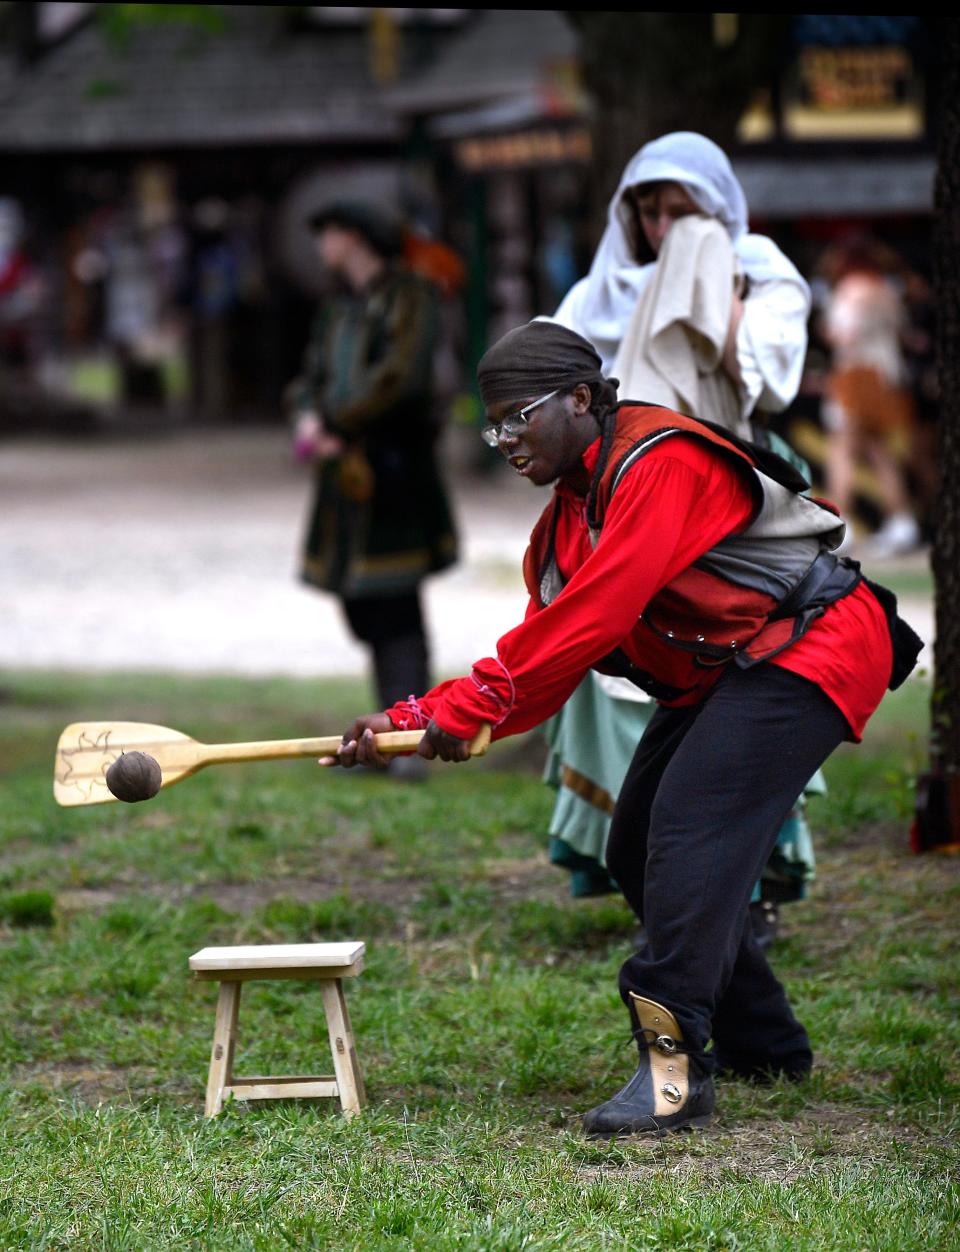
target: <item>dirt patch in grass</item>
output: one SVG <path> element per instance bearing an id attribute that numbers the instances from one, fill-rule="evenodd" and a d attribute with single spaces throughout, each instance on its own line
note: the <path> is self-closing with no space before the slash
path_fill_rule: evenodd
<path id="1" fill-rule="evenodd" d="M 88 911 L 98 911 L 109 907 L 124 895 L 130 893 L 127 884 L 109 887 L 67 889 L 56 894 L 56 909 L 59 914 L 66 915 Z"/>
<path id="2" fill-rule="evenodd" d="M 300 877 L 276 878 L 263 882 L 213 882 L 190 885 L 122 882 L 95 888 L 68 889 L 57 894 L 57 906 L 62 912 L 97 911 L 110 906 L 131 892 L 174 905 L 197 899 L 210 899 L 227 913 L 241 915 L 254 912 L 274 900 L 287 899 L 302 903 L 317 903 L 343 890 L 347 884 L 338 875 L 322 879 L 307 879 Z M 353 898 L 380 901 L 392 900 L 394 895 L 386 882 L 371 884 L 378 890 L 368 893 L 349 892 Z M 399 890 L 412 897 L 419 884 L 415 879 L 401 885 Z"/>
<path id="3" fill-rule="evenodd" d="M 333 873 L 324 878 L 289 878 L 273 879 L 263 883 L 208 883 L 184 889 L 179 899 L 210 898 L 225 911 L 234 914 L 253 913 L 274 899 L 287 899 L 306 904 L 317 903 L 339 893 L 346 893 L 353 902 L 393 903 L 402 898 L 414 898 L 423 887 L 419 879 L 376 880 L 366 884 L 359 884 L 343 875 Z M 369 886 L 371 890 L 357 890 L 357 886 Z"/>
<path id="4" fill-rule="evenodd" d="M 322 877 L 284 876 L 253 882 L 215 881 L 191 884 L 157 883 L 146 880 L 109 882 L 96 887 L 66 889 L 57 893 L 57 906 L 63 913 L 106 908 L 131 892 L 177 905 L 187 901 L 203 898 L 211 899 L 226 912 L 240 915 L 254 912 L 274 900 L 283 898 L 309 904 L 321 901 L 341 892 L 357 903 L 388 904 L 401 915 L 417 902 L 430 884 L 420 876 L 357 877 L 354 863 L 345 858 L 343 871 L 334 866 Z M 489 883 L 493 900 L 497 905 L 532 899 L 550 901 L 565 899 L 565 881 L 560 871 L 550 865 L 544 857 L 488 861 L 480 881 Z"/>
<path id="5" fill-rule="evenodd" d="M 725 1125 L 722 1110 L 713 1124 L 704 1131 L 680 1132 L 658 1140 L 639 1137 L 612 1142 L 584 1141 L 584 1154 L 590 1159 L 576 1169 L 577 1177 L 588 1182 L 610 1178 L 641 1181 L 653 1172 L 699 1181 L 710 1180 L 720 1183 L 738 1178 L 785 1185 L 850 1161 L 863 1168 L 904 1156 L 925 1154 L 950 1145 L 950 1137 L 929 1132 L 910 1125 L 892 1124 L 893 1118 L 883 1115 L 868 1117 L 861 1111 L 821 1103 L 809 1105 L 795 1118 L 765 1122 L 752 1117 L 748 1125 L 735 1128 Z"/>
<path id="6" fill-rule="evenodd" d="M 958 903 L 954 889 L 960 882 L 960 857 L 930 853 L 915 855 L 909 851 L 903 826 L 884 824 L 864 830 L 840 844 L 835 842 L 818 853 L 817 879 L 806 902 L 780 910 L 785 935 L 802 930 L 804 946 L 822 964 L 858 943 L 875 943 L 887 929 L 906 925 L 955 930 Z M 881 890 L 887 895 L 910 900 L 909 922 L 901 916 L 874 918 L 867 902 L 868 889 Z"/>
<path id="7" fill-rule="evenodd" d="M 16 1066 L 13 1072 L 14 1085 L 24 1087 L 33 1084 L 53 1093 L 69 1096 L 91 1107 L 125 1096 L 136 1102 L 146 1096 L 160 1094 L 166 1097 L 195 1098 L 202 1075 L 192 1082 L 185 1081 L 175 1084 L 160 1081 L 154 1072 L 144 1066 L 116 1066 L 98 1067 L 78 1061 Z"/>
<path id="8" fill-rule="evenodd" d="M 545 854 L 530 858 L 501 858 L 488 860 L 484 866 L 484 879 L 490 883 L 497 899 L 502 902 L 518 899 L 538 898 L 547 901 L 567 897 L 567 882 L 565 872 L 550 864 Z"/>

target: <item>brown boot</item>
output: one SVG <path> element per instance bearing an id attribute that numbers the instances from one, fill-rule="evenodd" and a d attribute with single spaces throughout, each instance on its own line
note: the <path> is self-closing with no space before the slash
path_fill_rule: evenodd
<path id="1" fill-rule="evenodd" d="M 583 1119 L 584 1132 L 595 1137 L 644 1133 L 660 1136 L 679 1129 L 707 1126 L 716 1103 L 712 1078 L 686 1050 L 681 1032 L 674 1016 L 660 1004 L 630 992 L 630 1008 L 640 1052 L 640 1067 L 628 1084 L 607 1102 L 588 1112 Z"/>

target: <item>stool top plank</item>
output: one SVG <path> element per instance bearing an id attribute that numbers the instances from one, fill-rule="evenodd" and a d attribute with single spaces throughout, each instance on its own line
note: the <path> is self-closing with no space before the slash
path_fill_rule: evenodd
<path id="1" fill-rule="evenodd" d="M 255 977 L 257 973 L 276 975 L 287 970 L 290 976 L 296 976 L 296 971 L 304 971 L 306 976 L 341 977 L 360 972 L 366 944 L 358 941 L 340 942 L 303 944 L 253 945 L 205 948 L 193 954 L 189 959 L 189 968 L 199 977 L 229 979 L 231 974 Z"/>

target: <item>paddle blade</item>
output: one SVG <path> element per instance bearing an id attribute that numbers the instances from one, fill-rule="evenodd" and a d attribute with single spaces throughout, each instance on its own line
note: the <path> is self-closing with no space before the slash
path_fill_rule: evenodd
<path id="1" fill-rule="evenodd" d="M 141 751 L 155 758 L 160 766 L 164 788 L 192 773 L 204 763 L 202 745 L 178 731 L 162 726 L 132 722 L 106 722 L 71 723 L 61 734 L 56 751 L 53 788 L 55 801 L 62 806 L 69 807 L 112 802 L 116 799 L 107 788 L 105 774 L 110 765 L 124 752 Z"/>

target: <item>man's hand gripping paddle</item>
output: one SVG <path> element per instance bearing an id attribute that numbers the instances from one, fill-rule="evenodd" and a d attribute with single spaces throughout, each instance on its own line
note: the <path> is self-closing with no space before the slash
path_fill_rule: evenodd
<path id="1" fill-rule="evenodd" d="M 150 798 L 157 791 L 141 780 L 141 754 L 154 759 L 161 773 L 160 787 L 169 787 L 207 766 L 247 761 L 297 759 L 335 755 L 343 740 L 338 736 L 211 745 L 203 744 L 178 731 L 162 726 L 132 722 L 71 723 L 61 734 L 56 751 L 53 788 L 57 804 L 68 807 L 107 803 L 119 798 L 131 801 Z M 409 753 L 418 747 L 423 734 L 422 730 L 385 732 L 376 736 L 376 748 L 383 754 Z M 490 727 L 484 726 L 470 745 L 470 756 L 482 756 L 490 743 Z M 130 754 L 138 769 L 125 769 L 124 754 Z M 119 794 L 113 794 L 108 785 L 107 772 L 113 785 Z"/>

